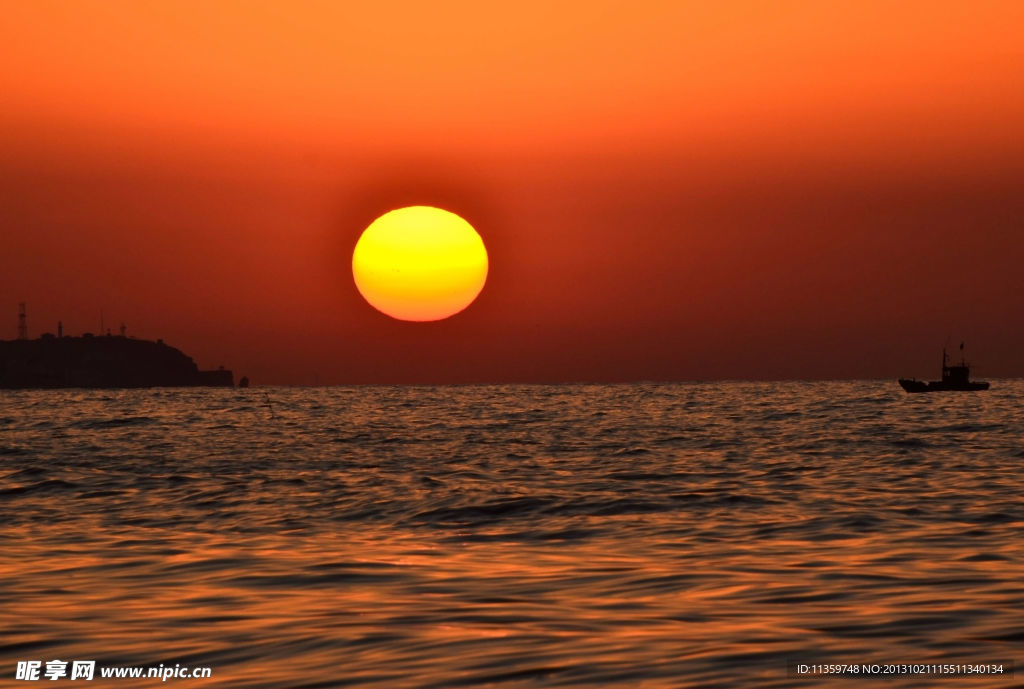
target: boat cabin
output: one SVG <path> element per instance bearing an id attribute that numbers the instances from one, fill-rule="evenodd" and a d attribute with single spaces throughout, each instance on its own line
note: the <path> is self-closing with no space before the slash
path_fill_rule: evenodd
<path id="1" fill-rule="evenodd" d="M 942 382 L 953 384 L 965 384 L 969 382 L 970 368 L 966 365 L 960 365 L 958 366 L 944 366 L 942 374 Z"/>

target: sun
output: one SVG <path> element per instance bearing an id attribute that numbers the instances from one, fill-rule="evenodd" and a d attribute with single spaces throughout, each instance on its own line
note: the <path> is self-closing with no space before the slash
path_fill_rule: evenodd
<path id="1" fill-rule="evenodd" d="M 488 273 L 488 255 L 481 237 L 469 223 L 454 213 L 430 206 L 411 206 L 390 211 L 374 220 L 362 234 L 355 247 L 352 259 L 352 273 L 358 290 L 370 305 L 387 315 L 405 321 L 434 321 L 447 318 L 463 310 L 473 302 L 482 290 Z"/>

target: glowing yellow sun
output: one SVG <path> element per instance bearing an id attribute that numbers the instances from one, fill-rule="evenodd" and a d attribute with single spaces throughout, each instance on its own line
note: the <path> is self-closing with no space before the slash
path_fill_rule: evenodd
<path id="1" fill-rule="evenodd" d="M 352 259 L 353 276 L 358 290 L 370 305 L 396 319 L 412 321 L 431 321 L 443 319 L 460 312 L 473 302 L 483 288 L 488 273 L 488 256 L 481 237 L 468 222 L 451 212 L 428 206 L 412 206 L 391 211 L 379 217 L 364 231 L 356 245 Z"/>

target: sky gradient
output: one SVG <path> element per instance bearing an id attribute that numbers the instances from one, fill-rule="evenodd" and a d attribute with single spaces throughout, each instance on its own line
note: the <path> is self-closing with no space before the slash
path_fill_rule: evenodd
<path id="1" fill-rule="evenodd" d="M 1024 3 L 772 3 L 440 3 L 228 2 L 4 2 L 0 36 L 0 222 L 4 244 L 0 258 L 0 338 L 14 338 L 18 301 L 28 302 L 30 333 L 98 331 L 101 310 L 107 327 L 178 346 L 205 368 L 222 364 L 258 383 L 589 381 L 937 376 L 942 344 L 965 341 L 979 377 L 1024 376 L 1024 42 Z M 436 205 L 460 214 L 480 232 L 491 256 L 488 282 L 475 304 L 449 320 L 426 324 L 395 322 L 363 302 L 351 278 L 351 252 L 361 231 L 380 213 L 410 204 Z"/>

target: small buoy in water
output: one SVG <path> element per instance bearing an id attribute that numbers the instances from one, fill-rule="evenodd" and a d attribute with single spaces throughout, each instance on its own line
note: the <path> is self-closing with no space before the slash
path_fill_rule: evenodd
<path id="1" fill-rule="evenodd" d="M 248 377 L 244 376 L 239 380 L 238 384 L 238 388 L 248 388 L 249 386 L 249 381 Z"/>

